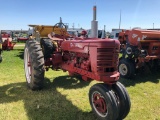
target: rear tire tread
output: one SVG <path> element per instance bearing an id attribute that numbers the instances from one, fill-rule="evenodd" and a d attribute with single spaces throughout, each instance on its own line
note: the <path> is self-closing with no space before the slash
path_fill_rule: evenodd
<path id="1" fill-rule="evenodd" d="M 30 83 L 27 82 L 28 85 L 30 89 L 35 90 L 39 90 L 43 88 L 44 74 L 44 59 L 43 54 L 41 50 L 40 44 L 36 44 L 38 43 L 34 40 L 28 40 L 26 43 L 25 50 L 26 48 L 28 49 L 28 53 L 30 56 L 31 61 L 30 61 L 32 66 L 31 81 Z"/>

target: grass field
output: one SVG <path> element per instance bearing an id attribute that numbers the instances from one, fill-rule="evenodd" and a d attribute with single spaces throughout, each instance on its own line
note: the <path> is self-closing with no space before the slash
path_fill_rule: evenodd
<path id="1" fill-rule="evenodd" d="M 0 120 L 96 120 L 96 118 L 92 112 L 91 113 L 91 108 L 89 104 L 88 96 L 88 92 L 91 86 L 97 82 L 95 81 L 89 82 L 85 82 L 77 78 L 68 76 L 67 72 L 49 70 L 49 71 L 45 73 L 45 88 L 40 91 L 32 91 L 27 88 L 24 75 L 23 60 L 23 46 L 18 46 L 12 51 L 5 51 L 1 54 L 3 54 L 3 61 L 0 65 Z M 121 78 L 120 80 L 126 87 L 129 93 L 131 100 L 131 110 L 125 120 L 160 120 L 160 72 L 154 73 L 150 73 L 149 71 L 146 73 L 139 73 L 133 80 L 123 79 Z"/>

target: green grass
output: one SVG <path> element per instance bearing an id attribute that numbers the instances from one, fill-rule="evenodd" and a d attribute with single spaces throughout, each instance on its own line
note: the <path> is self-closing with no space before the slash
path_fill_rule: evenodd
<path id="1" fill-rule="evenodd" d="M 96 81 L 88 82 L 83 81 L 78 78 L 68 76 L 67 72 L 49 70 L 45 76 L 45 88 L 40 91 L 32 91 L 27 88 L 24 75 L 23 60 L 23 46 L 18 46 L 12 51 L 5 51 L 1 54 L 3 54 L 3 61 L 0 65 L 0 120 L 95 120 L 96 118 L 92 112 L 91 113 L 91 108 L 89 104 L 88 96 L 88 92 L 91 86 L 96 83 Z M 123 79 L 121 78 L 120 80 L 126 87 L 129 93 L 131 100 L 132 105 L 131 110 L 125 120 L 160 120 L 160 85 L 159 80 L 160 82 L 160 76 L 158 72 L 153 74 L 149 72 L 146 74 L 138 74 L 133 80 Z"/>

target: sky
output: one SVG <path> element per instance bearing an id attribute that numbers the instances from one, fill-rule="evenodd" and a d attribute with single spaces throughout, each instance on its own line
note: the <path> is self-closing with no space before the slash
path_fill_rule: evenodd
<path id="1" fill-rule="evenodd" d="M 29 24 L 48 25 L 53 25 L 59 22 L 61 16 L 64 23 L 68 23 L 70 28 L 74 25 L 75 29 L 81 27 L 85 29 L 91 29 L 91 22 L 93 18 L 93 6 L 96 5 L 97 7 L 97 17 L 98 25 L 99 29 L 103 29 L 106 24 L 106 31 L 111 31 L 112 28 L 119 28 L 120 14 L 121 10 L 121 23 L 120 28 L 125 29 L 130 29 L 136 27 L 140 27 L 145 29 L 148 28 L 160 28 L 160 0 L 0 0 L 0 30 L 27 30 Z"/>

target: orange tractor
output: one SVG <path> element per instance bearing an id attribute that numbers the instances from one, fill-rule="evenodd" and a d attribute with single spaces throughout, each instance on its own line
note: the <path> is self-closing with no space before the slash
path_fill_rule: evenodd
<path id="1" fill-rule="evenodd" d="M 118 62 L 119 50 L 120 46 L 119 41 L 111 39 L 85 38 L 85 31 L 80 38 L 74 38 L 68 34 L 65 25 L 61 21 L 54 26 L 36 25 L 30 25 L 33 29 L 34 33 L 26 43 L 24 53 L 24 64 L 26 81 L 29 88 L 33 90 L 38 90 L 43 88 L 44 82 L 44 73 L 49 69 L 55 70 L 60 69 L 64 71 L 68 71 L 69 75 L 80 75 L 84 81 L 96 80 L 101 82 L 94 85 L 90 88 L 89 93 L 89 98 L 90 104 L 94 113 L 96 114 L 99 119 L 108 120 L 124 119 L 130 111 L 130 99 L 128 94 L 125 88 L 119 81 Z"/>
<path id="2" fill-rule="evenodd" d="M 118 69 L 120 73 L 121 76 L 127 78 L 131 78 L 135 75 L 135 71 L 140 68 L 144 69 L 147 64 L 152 71 L 157 70 L 160 65 L 160 31 L 152 30 L 148 30 L 132 29 L 134 30 L 129 30 L 123 31 L 119 33 L 119 40 L 121 45 L 120 46 L 120 50 L 122 54 L 122 56 L 119 61 L 119 64 Z"/>

